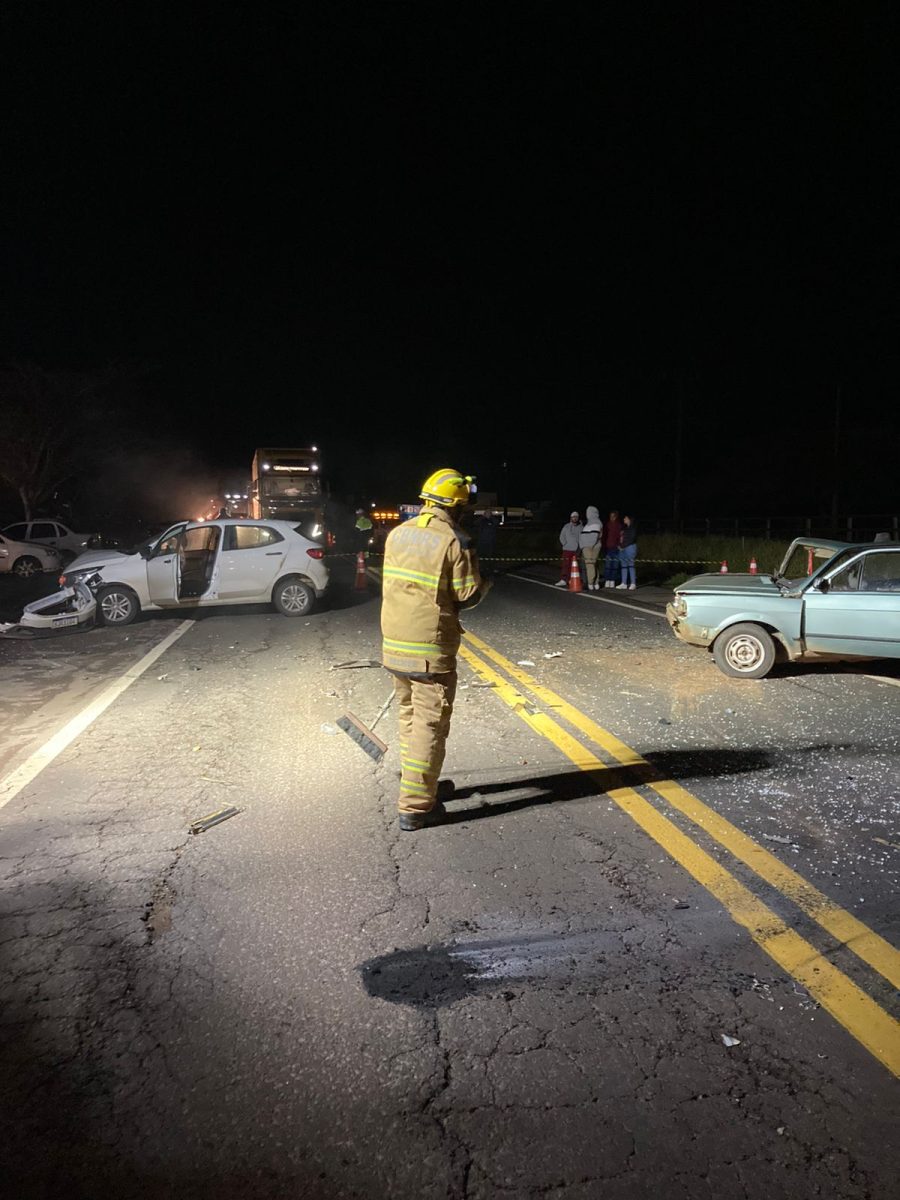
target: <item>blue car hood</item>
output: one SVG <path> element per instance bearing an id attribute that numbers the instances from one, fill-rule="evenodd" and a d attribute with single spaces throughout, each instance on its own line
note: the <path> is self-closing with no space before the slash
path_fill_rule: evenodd
<path id="1" fill-rule="evenodd" d="M 758 596 L 762 594 L 776 596 L 782 594 L 769 575 L 733 574 L 708 573 L 693 577 L 675 589 L 677 593 L 695 593 L 733 595 L 741 594 Z"/>

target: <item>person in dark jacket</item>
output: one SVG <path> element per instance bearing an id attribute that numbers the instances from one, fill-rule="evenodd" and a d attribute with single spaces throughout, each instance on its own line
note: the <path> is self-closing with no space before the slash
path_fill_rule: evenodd
<path id="1" fill-rule="evenodd" d="M 616 581 L 619 574 L 619 543 L 622 526 L 619 517 L 618 511 L 612 509 L 605 524 L 603 532 L 604 566 L 604 588 L 616 588 Z"/>
<path id="2" fill-rule="evenodd" d="M 623 518 L 619 546 L 619 563 L 621 571 L 621 581 L 618 585 L 618 589 L 636 590 L 636 579 L 635 562 L 637 551 L 637 533 L 636 526 L 631 516 L 626 514 Z"/>

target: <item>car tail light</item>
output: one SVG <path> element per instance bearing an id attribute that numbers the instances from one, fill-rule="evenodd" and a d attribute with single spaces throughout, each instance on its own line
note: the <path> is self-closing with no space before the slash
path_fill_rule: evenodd
<path id="1" fill-rule="evenodd" d="M 320 548 L 309 548 L 307 551 L 307 555 L 315 559 L 322 559 L 324 555 L 324 551 Z"/>
<path id="2" fill-rule="evenodd" d="M 326 536 L 327 545 L 332 548 L 335 544 L 335 538 L 333 533 L 329 531 Z"/>

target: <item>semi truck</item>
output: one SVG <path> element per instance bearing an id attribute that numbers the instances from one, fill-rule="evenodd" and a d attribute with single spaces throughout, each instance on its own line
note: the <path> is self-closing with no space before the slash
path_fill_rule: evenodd
<path id="1" fill-rule="evenodd" d="M 320 456 L 316 446 L 297 448 L 258 448 L 254 453 L 251 470 L 251 486 L 249 502 L 250 516 L 255 519 L 272 519 L 295 520 L 304 535 L 315 540 L 326 541 L 326 486 L 322 475 Z"/>

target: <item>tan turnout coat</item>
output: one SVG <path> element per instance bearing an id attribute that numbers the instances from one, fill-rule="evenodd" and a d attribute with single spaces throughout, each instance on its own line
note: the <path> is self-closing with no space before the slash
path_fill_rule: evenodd
<path id="1" fill-rule="evenodd" d="M 384 667 L 405 674 L 437 674 L 454 670 L 461 634 L 458 607 L 475 598 L 483 586 L 475 553 L 470 547 L 468 538 L 441 508 L 426 505 L 421 514 L 391 531 L 385 543 L 383 574 L 383 599 L 381 615 Z"/>

